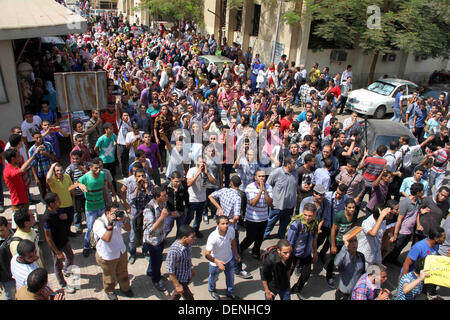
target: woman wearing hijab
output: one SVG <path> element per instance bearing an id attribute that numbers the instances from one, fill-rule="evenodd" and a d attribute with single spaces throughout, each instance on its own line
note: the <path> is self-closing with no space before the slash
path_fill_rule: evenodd
<path id="1" fill-rule="evenodd" d="M 259 89 L 265 89 L 267 84 L 267 76 L 265 70 L 264 72 L 265 66 L 265 64 L 261 64 L 259 67 L 258 75 L 256 81 L 257 83 L 256 88 Z"/>
<path id="2" fill-rule="evenodd" d="M 251 81 L 253 91 L 257 90 L 256 89 L 257 82 L 257 78 L 259 71 L 260 64 L 259 60 L 255 59 L 255 60 L 252 66 Z"/>
<path id="3" fill-rule="evenodd" d="M 278 80 L 278 73 L 275 67 L 274 63 L 272 63 L 269 68 L 267 75 L 269 87 L 272 85 L 274 85 L 277 90 L 279 85 Z"/>

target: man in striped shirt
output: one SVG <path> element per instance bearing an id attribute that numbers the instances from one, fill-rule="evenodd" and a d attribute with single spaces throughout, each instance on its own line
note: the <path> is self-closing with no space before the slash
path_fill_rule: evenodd
<path id="1" fill-rule="evenodd" d="M 208 197 L 211 202 L 217 209 L 217 215 L 219 216 L 223 215 L 229 218 L 230 228 L 234 228 L 236 242 L 238 245 L 239 241 L 239 234 L 237 228 L 237 223 L 239 219 L 241 211 L 241 196 L 239 192 L 239 188 L 241 184 L 241 179 L 238 175 L 231 177 L 231 188 L 223 188 L 218 190 L 214 192 Z M 240 277 L 246 279 L 252 278 L 251 274 L 242 269 L 242 262 L 235 262 L 235 274 Z M 241 254 L 239 246 L 238 247 L 238 251 L 239 255 Z M 220 204 L 216 201 L 218 200 Z"/>
<path id="2" fill-rule="evenodd" d="M 359 198 L 359 202 L 357 204 L 357 208 L 359 208 L 364 197 L 366 193 L 369 193 L 369 196 L 371 196 L 372 188 L 374 182 L 381 173 L 383 169 L 387 164 L 387 160 L 383 158 L 387 150 L 387 146 L 383 145 L 379 145 L 374 156 L 368 156 L 368 150 L 366 149 L 365 153 L 359 165 L 359 169 L 364 169 L 364 175 L 363 173 L 365 189 Z"/>
<path id="3" fill-rule="evenodd" d="M 189 283 L 195 274 L 192 264 L 192 246 L 196 239 L 195 229 L 186 225 L 182 225 L 179 229 L 177 240 L 172 244 L 167 253 L 166 263 L 166 267 L 170 280 L 173 284 L 175 289 L 172 293 L 171 300 L 179 300 L 182 295 L 185 300 L 195 300 L 192 293 L 188 286 Z"/>
<path id="4" fill-rule="evenodd" d="M 443 183 L 445 176 L 446 169 L 450 156 L 450 142 L 447 142 L 445 148 L 441 148 L 432 153 L 432 156 L 434 160 L 429 177 L 429 182 L 430 190 L 434 185 L 433 197 L 435 197 L 437 193 L 437 190 L 439 190 Z"/>
<path id="5" fill-rule="evenodd" d="M 267 225 L 269 208 L 273 206 L 272 192 L 272 188 L 269 184 L 265 183 L 265 174 L 264 170 L 258 170 L 255 175 L 254 182 L 248 185 L 245 190 L 247 201 L 247 207 L 245 219 L 246 219 L 246 238 L 240 243 L 240 251 L 242 252 L 247 249 L 250 245 L 254 243 L 252 251 L 252 256 L 256 259 L 260 259 L 260 248 L 264 238 L 264 232 Z"/>

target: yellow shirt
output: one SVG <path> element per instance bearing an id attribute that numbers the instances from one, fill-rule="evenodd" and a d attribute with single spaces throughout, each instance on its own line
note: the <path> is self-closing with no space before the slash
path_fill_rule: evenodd
<path id="1" fill-rule="evenodd" d="M 314 71 L 313 67 L 310 71 L 311 72 L 313 72 L 310 77 L 310 81 L 313 82 L 320 78 L 320 71 L 321 70 L 317 69 Z"/>
<path id="2" fill-rule="evenodd" d="M 259 133 L 262 128 L 263 130 L 264 125 L 264 121 L 262 121 L 257 125 L 256 130 L 256 132 Z M 273 128 L 273 124 L 272 124 L 268 127 L 270 128 L 265 128 L 271 130 Z"/>
<path id="3" fill-rule="evenodd" d="M 73 183 L 69 175 L 68 174 L 64 174 L 63 179 L 61 182 L 58 178 L 57 180 L 54 174 L 48 184 L 52 192 L 56 193 L 59 197 L 61 201 L 61 205 L 60 208 L 65 208 L 73 206 L 73 200 L 71 194 L 68 190 L 68 189 Z"/>
<path id="4" fill-rule="evenodd" d="M 39 266 L 39 267 L 44 268 L 44 266 L 40 258 L 41 255 L 39 246 L 38 245 L 38 236 L 36 232 L 33 229 L 28 233 L 18 228 L 16 232 L 14 233 L 13 237 L 17 237 L 21 239 L 26 239 L 31 241 L 34 243 L 37 250 L 37 254 L 39 258 L 36 262 Z M 10 250 L 13 257 L 17 252 L 17 247 L 20 241 L 12 241 L 10 245 Z"/>

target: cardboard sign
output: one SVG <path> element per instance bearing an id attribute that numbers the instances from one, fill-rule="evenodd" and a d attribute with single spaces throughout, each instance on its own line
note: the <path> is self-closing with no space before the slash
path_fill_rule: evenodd
<path id="1" fill-rule="evenodd" d="M 430 277 L 425 278 L 424 283 L 429 284 L 430 283 L 445 287 L 450 288 L 450 257 L 433 255 L 429 255 L 425 258 L 425 262 L 424 269 L 429 271 Z"/>

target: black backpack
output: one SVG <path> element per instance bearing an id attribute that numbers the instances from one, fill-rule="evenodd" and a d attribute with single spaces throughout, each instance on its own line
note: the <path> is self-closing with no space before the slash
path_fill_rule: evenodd
<path id="1" fill-rule="evenodd" d="M 277 250 L 277 246 L 275 245 L 273 246 L 269 246 L 271 247 L 266 248 L 261 256 L 261 260 L 263 264 L 264 263 L 265 259 L 269 254 L 275 250 Z"/>

